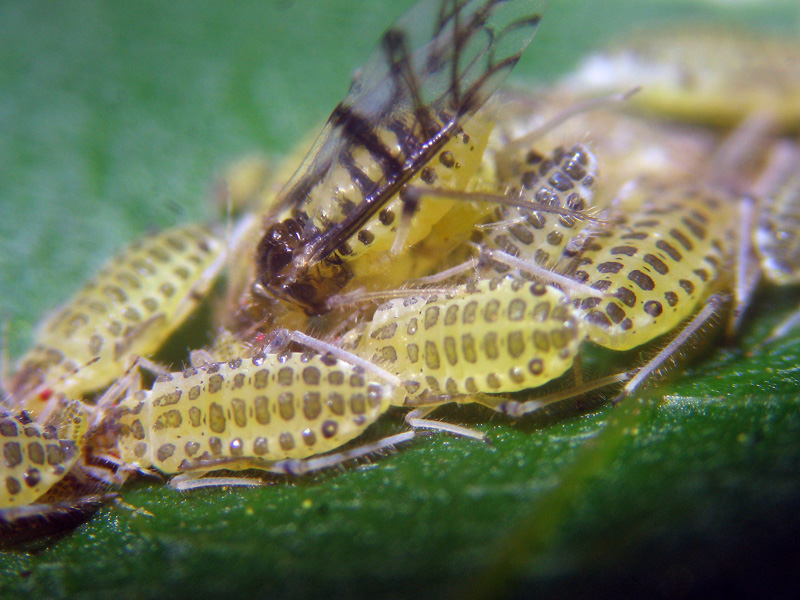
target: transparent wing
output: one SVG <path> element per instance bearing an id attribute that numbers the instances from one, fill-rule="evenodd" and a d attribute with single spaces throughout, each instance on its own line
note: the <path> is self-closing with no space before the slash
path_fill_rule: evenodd
<path id="1" fill-rule="evenodd" d="M 352 85 L 347 97 L 333 112 L 305 162 L 283 190 L 276 214 L 290 212 L 304 227 L 301 243 L 297 250 L 303 257 L 292 261 L 295 266 L 322 260 L 356 231 L 410 180 L 458 130 L 459 126 L 480 108 L 506 77 L 533 36 L 544 4 L 542 0 L 442 0 L 418 3 L 385 32 L 378 47 Z M 350 210 L 342 211 L 331 206 L 330 192 L 345 173 L 358 192 Z M 324 215 L 325 226 L 320 228 L 318 215 Z"/>

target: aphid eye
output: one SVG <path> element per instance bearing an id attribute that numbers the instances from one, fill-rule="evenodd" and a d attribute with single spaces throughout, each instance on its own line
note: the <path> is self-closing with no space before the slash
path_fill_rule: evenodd
<path id="1" fill-rule="evenodd" d="M 287 219 L 270 227 L 260 242 L 257 251 L 257 261 L 264 280 L 268 281 L 277 276 L 288 266 L 292 259 L 293 253 L 300 243 L 301 229 L 298 223 L 293 219 Z"/>

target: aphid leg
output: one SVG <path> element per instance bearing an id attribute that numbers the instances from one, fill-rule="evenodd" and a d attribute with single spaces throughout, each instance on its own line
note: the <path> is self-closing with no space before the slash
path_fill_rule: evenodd
<path id="1" fill-rule="evenodd" d="M 170 370 L 153 361 L 141 356 L 137 356 L 132 358 L 130 365 L 125 370 L 125 374 L 133 370 L 134 365 L 143 368 L 153 375 L 158 376 L 169 374 Z"/>
<path id="2" fill-rule="evenodd" d="M 431 406 L 433 407 L 418 408 L 406 414 L 405 421 L 409 426 L 418 429 L 423 429 L 446 432 L 461 437 L 465 437 L 485 442 L 489 440 L 484 433 L 467 428 L 439 421 L 437 421 L 423 418 L 439 406 Z M 446 402 L 453 401 L 449 397 Z"/>
<path id="3" fill-rule="evenodd" d="M 800 326 L 800 308 L 798 308 L 774 328 L 761 344 L 762 345 L 769 344 L 787 335 L 793 328 Z"/>
<path id="4" fill-rule="evenodd" d="M 576 387 L 580 386 L 584 384 L 583 377 L 582 356 L 580 353 L 576 353 L 573 361 L 572 370 L 574 384 Z"/>
<path id="5" fill-rule="evenodd" d="M 402 209 L 395 236 L 390 252 L 390 256 L 397 256 L 403 251 L 410 231 L 413 218 L 418 208 L 422 194 L 421 190 L 417 189 L 412 186 L 405 186 L 399 195 L 402 201 Z"/>
<path id="6" fill-rule="evenodd" d="M 55 535 L 73 529 L 90 518 L 99 508 L 117 498 L 118 494 L 111 493 L 85 496 L 54 503 L 39 503 L 13 507 L 0 510 L 0 547 L 12 547 L 48 535 Z"/>
<path id="7" fill-rule="evenodd" d="M 600 389 L 626 381 L 632 377 L 634 372 L 623 372 L 601 378 L 527 401 L 522 402 L 502 397 L 485 394 L 476 394 L 475 401 L 513 418 L 518 418 L 534 412 L 554 403 L 581 396 Z"/>
<path id="8" fill-rule="evenodd" d="M 202 477 L 206 472 L 202 471 L 197 473 L 186 472 L 176 476 L 169 481 L 167 485 L 172 488 L 181 492 L 190 491 L 196 489 L 211 487 L 258 487 L 266 484 L 262 481 L 254 478 L 240 477 Z"/>
<path id="9" fill-rule="evenodd" d="M 347 461 L 361 458 L 393 450 L 398 444 L 405 443 L 424 433 L 415 430 L 411 430 L 380 439 L 374 442 L 362 445 L 352 449 L 341 452 L 298 460 L 288 459 L 274 464 L 270 471 L 277 473 L 285 473 L 291 475 L 301 475 L 311 472 L 332 467 Z"/>
<path id="10" fill-rule="evenodd" d="M 190 363 L 192 367 L 197 368 L 204 366 L 210 365 L 217 362 L 212 353 L 204 348 L 202 349 L 195 349 L 190 351 Z"/>
<path id="11" fill-rule="evenodd" d="M 202 487 L 241 486 L 253 487 L 263 485 L 261 480 L 249 478 L 219 477 L 203 477 L 208 473 L 215 470 L 238 470 L 251 468 L 272 473 L 299 476 L 312 472 L 333 467 L 345 462 L 391 450 L 398 444 L 410 441 L 419 433 L 411 430 L 356 447 L 350 450 L 303 459 L 290 459 L 269 463 L 252 459 L 237 460 L 221 459 L 197 461 L 192 465 L 186 465 L 188 469 L 171 480 L 168 485 L 180 491 L 185 491 Z"/>
<path id="12" fill-rule="evenodd" d="M 756 153 L 754 149 L 763 148 L 770 134 L 776 125 L 774 118 L 769 113 L 757 112 L 747 117 L 723 142 L 713 156 L 709 168 L 710 175 L 708 183 L 714 186 L 718 186 L 735 194 L 740 194 L 749 187 L 749 181 L 743 179 L 741 173 L 746 172 L 746 167 Z"/>
<path id="13" fill-rule="evenodd" d="M 735 277 L 733 295 L 733 307 L 728 318 L 727 329 L 727 335 L 729 339 L 733 338 L 739 327 L 761 277 L 761 270 L 753 247 L 752 238 L 756 217 L 756 199 L 749 195 L 744 197 L 739 204 L 740 218 L 736 245 L 735 268 Z"/>
<path id="14" fill-rule="evenodd" d="M 631 394 L 660 369 L 665 362 L 676 354 L 698 330 L 717 314 L 727 299 L 723 294 L 714 294 L 708 300 L 704 308 L 693 317 L 674 339 L 652 359 L 640 368 L 638 372 L 626 385 L 621 393 L 612 402 L 616 404 Z"/>
<path id="15" fill-rule="evenodd" d="M 797 284 L 800 280 L 800 273 L 797 268 L 800 243 L 800 171 L 800 147 L 797 143 L 786 140 L 781 140 L 773 146 L 769 161 L 754 187 L 754 193 L 764 203 L 759 208 L 759 219 L 754 236 L 765 278 L 779 285 Z M 770 343 L 784 336 L 800 322 L 800 306 L 796 310 L 776 326 L 762 344 Z"/>

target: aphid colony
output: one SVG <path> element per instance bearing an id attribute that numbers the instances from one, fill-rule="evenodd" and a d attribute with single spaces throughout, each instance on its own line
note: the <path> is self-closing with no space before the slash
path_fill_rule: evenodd
<path id="1" fill-rule="evenodd" d="M 418 427 L 481 437 L 473 431 L 424 417 L 442 404 L 476 402 L 514 416 L 535 410 L 555 398 L 530 393 L 522 403 L 504 396 L 554 381 L 572 369 L 586 340 L 613 350 L 628 350 L 670 333 L 675 339 L 645 364 L 580 387 L 574 393 L 628 380 L 622 395 L 633 392 L 733 297 L 734 316 L 742 315 L 761 269 L 776 284 L 796 282 L 798 205 L 800 193 L 800 148 L 772 132 L 800 123 L 800 74 L 760 101 L 727 102 L 731 77 L 723 61 L 711 86 L 703 64 L 698 90 L 684 84 L 691 77 L 658 82 L 658 94 L 643 91 L 638 102 L 658 111 L 665 97 L 679 97 L 682 111 L 705 119 L 709 95 L 724 106 L 726 127 L 740 126 L 728 142 L 715 130 L 681 127 L 628 114 L 623 97 L 601 97 L 586 74 L 546 93 L 506 93 L 502 103 L 486 103 L 521 56 L 539 21 L 539 3 L 528 0 L 421 1 L 384 34 L 381 44 L 327 124 L 302 167 L 281 190 L 255 202 L 244 192 L 231 201 L 251 204 L 227 240 L 200 226 L 182 226 L 142 240 L 113 260 L 97 278 L 39 327 L 34 345 L 4 386 L 1 438 L 0 525 L 9 530 L 48 510 L 65 510 L 139 471 L 162 473 L 174 487 L 254 483 L 253 479 L 206 476 L 216 471 L 264 470 L 291 474 L 324 467 L 411 439 Z M 210 348 L 193 352 L 188 368 L 174 373 L 147 360 L 210 292 L 227 265 L 227 299 L 216 316 L 217 339 Z M 409 432 L 343 449 L 392 406 L 408 407 Z M 691 58 L 670 56 L 674 38 L 664 37 L 624 61 L 650 73 L 649 61 L 692 65 Z M 716 36 L 715 46 L 746 54 L 751 41 Z M 800 49 L 787 44 L 769 51 L 800 55 Z M 800 60 L 785 60 L 779 68 L 797 70 Z M 152 385 L 143 383 L 146 371 L 158 376 Z M 592 60 L 616 64 L 617 54 Z M 627 91 L 612 81 L 612 93 Z"/>

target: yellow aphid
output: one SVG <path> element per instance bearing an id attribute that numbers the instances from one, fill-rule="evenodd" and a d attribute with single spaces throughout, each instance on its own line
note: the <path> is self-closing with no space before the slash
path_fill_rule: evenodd
<path id="1" fill-rule="evenodd" d="M 223 246 L 204 226 L 189 225 L 177 227 L 138 241 L 115 258 L 71 300 L 65 304 L 39 326 L 33 349 L 22 358 L 8 385 L 6 402 L 14 410 L 25 409 L 36 415 L 56 392 L 75 399 L 108 385 L 122 374 L 134 357 L 150 355 L 161 347 L 170 334 L 193 312 L 204 298 L 224 265 Z"/>
<path id="2" fill-rule="evenodd" d="M 641 91 L 631 101 L 644 110 L 670 116 L 683 121 L 707 123 L 731 128 L 751 115 L 762 113 L 768 115 L 785 129 L 797 129 L 800 125 L 800 45 L 795 38 L 779 38 L 749 31 L 714 28 L 683 27 L 679 29 L 654 30 L 628 37 L 616 48 L 590 56 L 566 81 L 570 89 L 586 93 L 619 92 L 634 86 L 643 86 Z"/>
<path id="3" fill-rule="evenodd" d="M 3 451 L 3 458 L 0 462 L 0 509 L 23 506 L 34 502 L 62 479 L 77 462 L 80 457 L 79 448 L 76 442 L 82 435 L 85 427 L 76 425 L 76 431 L 64 432 L 60 436 L 56 426 L 40 426 L 25 415 L 6 415 L 0 417 L 0 445 Z M 74 411 L 70 420 L 71 426 L 81 420 Z M 70 437 L 65 433 L 75 433 Z"/>
<path id="4" fill-rule="evenodd" d="M 565 293 L 551 286 L 512 278 L 497 278 L 457 287 L 443 297 L 423 296 L 394 300 L 378 307 L 371 322 L 349 332 L 342 341 L 343 347 L 376 363 L 402 378 L 407 396 L 407 403 L 413 405 L 437 404 L 449 400 L 468 401 L 480 394 L 511 392 L 538 386 L 558 377 L 569 369 L 585 335 L 582 322 Z"/>
<path id="5" fill-rule="evenodd" d="M 643 188 L 635 191 L 630 203 L 639 208 L 628 211 L 624 202 L 619 206 L 620 220 L 613 228 L 600 231 L 586 241 L 573 276 L 576 280 L 604 293 L 604 297 L 580 297 L 580 293 L 575 293 L 575 303 L 584 312 L 590 339 L 598 344 L 617 350 L 631 349 L 676 328 L 697 310 L 697 306 L 713 293 L 730 284 L 727 274 L 735 242 L 734 225 L 737 214 L 734 199 L 705 189 L 678 186 L 669 188 Z"/>
<path id="6" fill-rule="evenodd" d="M 358 436 L 385 411 L 392 399 L 393 387 L 364 373 L 363 369 L 331 358 L 294 353 L 280 355 L 260 354 L 250 359 L 213 364 L 160 377 L 151 390 L 138 392 L 120 403 L 118 444 L 121 460 L 140 469 L 154 468 L 165 474 L 191 472 L 198 476 L 210 471 L 266 468 L 283 459 L 301 459 L 335 449 Z"/>

